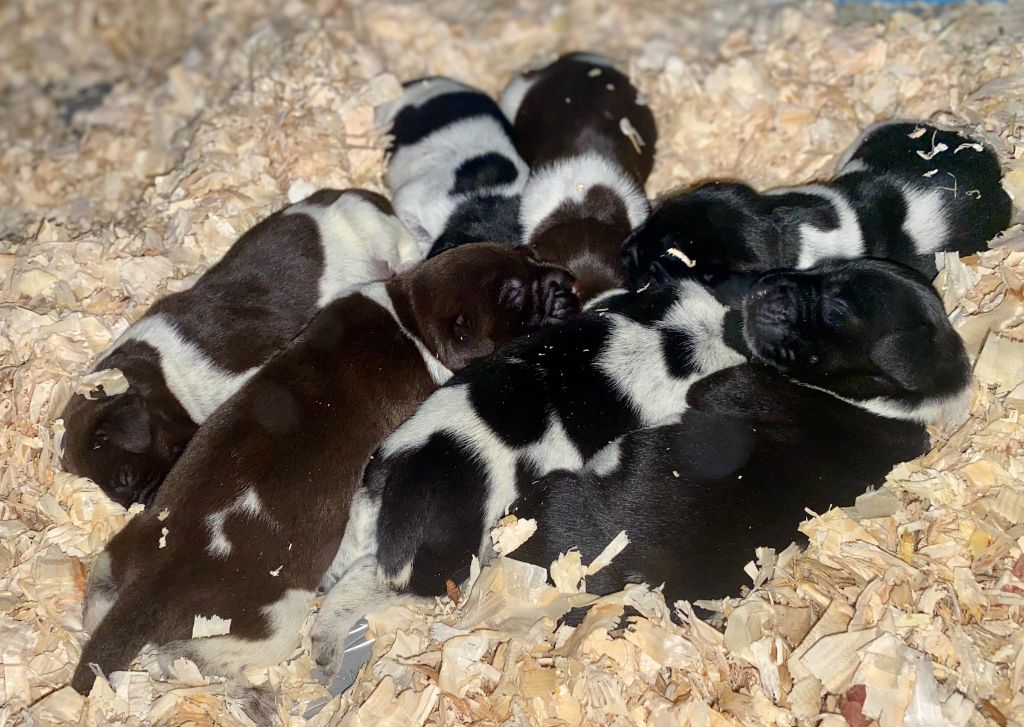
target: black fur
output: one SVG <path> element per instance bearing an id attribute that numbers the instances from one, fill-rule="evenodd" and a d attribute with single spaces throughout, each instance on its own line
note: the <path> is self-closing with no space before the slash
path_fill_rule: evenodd
<path id="1" fill-rule="evenodd" d="M 833 180 L 816 185 L 840 196 L 852 208 L 864 246 L 862 256 L 892 259 L 932 276 L 936 272 L 932 251 L 921 254 L 918 246 L 965 255 L 985 249 L 987 241 L 1009 226 L 1012 204 L 1000 184 L 1001 172 L 995 153 L 987 147 L 976 150 L 974 141 L 958 133 L 942 131 L 925 124 L 886 124 L 868 132 Z M 835 231 L 841 223 L 836 204 L 807 186 L 780 193 L 761 194 L 739 181 L 713 181 L 664 199 L 646 222 L 623 245 L 623 259 L 633 288 L 670 278 L 691 277 L 713 285 L 736 272 L 762 272 L 774 268 L 812 265 L 823 257 L 812 253 L 801 228 Z M 907 233 L 909 190 L 918 195 L 936 191 L 941 194 L 943 240 L 915 240 Z M 834 251 L 827 256 L 857 257 L 849 238 L 844 250 Z M 926 160 L 935 141 L 949 147 Z M 686 254 L 693 266 L 667 252 L 673 248 Z M 926 132 L 911 140 L 915 128 Z"/>
<path id="2" fill-rule="evenodd" d="M 642 494 L 612 503 L 609 491 L 618 479 L 597 477 L 592 463 L 587 477 L 541 477 L 556 470 L 587 471 L 582 465 L 611 441 L 646 426 L 668 425 L 681 415 L 681 431 L 694 440 L 668 461 L 694 483 L 693 497 L 712 498 L 705 485 L 744 475 L 742 486 L 732 483 L 724 500 L 698 505 L 698 514 L 729 510 L 729 498 L 742 502 L 743 488 L 764 478 L 771 485 L 807 471 L 824 472 L 841 465 L 849 478 L 836 486 L 864 490 L 897 462 L 918 455 L 926 445 L 924 425 L 960 409 L 969 391 L 970 370 L 963 346 L 944 314 L 938 295 L 919 273 L 889 261 L 861 260 L 826 262 L 806 271 L 768 273 L 753 283 L 741 309 L 718 320 L 718 343 L 705 336 L 715 328 L 702 318 L 693 329 L 681 324 L 699 308 L 692 297 L 661 322 L 637 324 L 615 311 L 662 307 L 637 305 L 637 299 L 664 300 L 665 290 L 602 298 L 593 311 L 553 331 L 533 333 L 498 354 L 467 367 L 427 401 L 416 414 L 383 443 L 365 475 L 367 502 L 378 502 L 375 542 L 362 545 L 375 555 L 383 578 L 401 583 L 401 574 L 412 564 L 408 589 L 423 595 L 443 593 L 447 581 L 479 550 L 491 516 L 510 504 L 509 488 L 546 521 L 552 543 L 566 543 L 557 535 L 562 519 L 597 525 L 588 545 L 607 544 L 608 525 L 620 508 L 635 529 L 642 516 L 630 519 L 631 508 L 654 520 L 652 543 L 677 522 L 684 531 L 690 521 L 683 506 L 660 505 Z M 610 374 L 596 364 L 614 342 L 647 340 L 634 334 L 643 329 L 660 341 L 644 375 L 665 398 L 675 382 L 710 376 L 709 381 L 680 401 L 637 401 L 626 394 L 628 372 Z M 739 336 L 760 368 L 741 366 L 738 351 L 729 359 L 711 347 Z M 652 456 L 647 433 L 625 441 L 626 463 Z M 546 512 L 544 492 L 564 490 L 553 510 Z M 556 422 L 565 436 L 559 440 L 544 439 Z M 622 476 L 642 479 L 639 463 Z M 722 557 L 737 558 L 735 546 L 727 545 Z M 580 489 L 579 503 L 570 503 L 573 487 Z M 765 424 L 765 434 L 746 433 Z M 676 293 L 700 289 L 690 283 Z M 642 561 L 651 555 L 642 548 L 637 558 Z M 758 490 L 749 498 L 771 497 Z M 516 464 L 510 482 L 509 458 Z M 648 542 L 642 530 L 632 537 Z M 780 474 L 761 474 L 776 467 Z M 713 373 L 731 367 L 732 374 Z"/>
<path id="3" fill-rule="evenodd" d="M 519 195 L 526 178 L 526 165 L 519 157 L 512 140 L 512 127 L 496 103 L 485 93 L 443 77 L 429 77 L 404 84 L 405 95 L 396 102 L 391 131 L 392 137 L 386 179 L 394 197 L 397 214 L 419 238 L 430 245 L 429 257 L 465 243 L 488 241 L 518 244 L 521 237 L 519 218 Z M 484 119 L 493 121 L 492 137 L 480 138 L 478 130 L 462 128 L 458 133 L 465 144 L 441 143 L 439 134 L 450 132 L 457 124 Z M 444 86 L 446 90 L 416 106 L 417 96 L 432 84 Z"/>
<path id="4" fill-rule="evenodd" d="M 799 537 L 796 525 L 805 518 L 804 507 L 822 512 L 831 505 L 846 505 L 870 486 L 879 485 L 892 467 L 927 451 L 928 439 L 923 425 L 874 415 L 828 394 L 795 384 L 767 367 L 747 364 L 717 372 L 695 385 L 688 397 L 691 407 L 677 424 L 634 432 L 620 439 L 621 462 L 613 472 L 600 476 L 591 471 L 552 473 L 511 508 L 520 517 L 537 518 L 538 530 L 512 557 L 546 567 L 568 548 L 579 547 L 585 563 L 591 561 L 623 529 L 631 542 L 612 564 L 586 580 L 588 593 L 605 594 L 619 590 L 627 583 L 646 582 L 654 586 L 664 583 L 667 602 L 737 596 L 742 585 L 750 583 L 742 568 L 760 545 L 782 550 Z"/>

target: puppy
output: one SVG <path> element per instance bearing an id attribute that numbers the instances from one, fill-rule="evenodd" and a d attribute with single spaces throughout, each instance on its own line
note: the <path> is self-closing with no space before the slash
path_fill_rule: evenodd
<path id="1" fill-rule="evenodd" d="M 516 558 L 547 566 L 561 553 L 579 545 L 585 562 L 595 557 L 616 534 L 625 529 L 631 543 L 607 568 L 587 579 L 588 593 L 608 594 L 636 581 L 662 585 L 668 602 L 735 596 L 745 580 L 743 567 L 758 546 L 787 547 L 807 506 L 820 512 L 834 504 L 845 504 L 882 481 L 894 465 L 925 453 L 930 448 L 925 425 L 967 404 L 970 392 L 970 369 L 963 345 L 947 320 L 938 296 L 921 275 L 888 262 L 861 260 L 826 265 L 812 271 L 768 275 L 755 286 L 744 310 L 746 340 L 762 365 L 746 364 L 717 372 L 691 387 L 687 396 L 690 407 L 678 423 L 628 434 L 597 455 L 579 473 L 559 472 L 542 479 L 512 507 L 519 516 L 538 519 L 538 532 L 514 553 Z"/>
<path id="2" fill-rule="evenodd" d="M 62 414 L 66 428 L 62 465 L 69 471 L 93 479 L 110 498 L 127 507 L 133 502 L 149 502 L 198 427 L 224 401 L 245 384 L 266 361 L 296 335 L 323 305 L 363 284 L 385 278 L 418 262 L 426 252 L 407 232 L 382 196 L 363 190 L 323 190 L 272 215 L 249 230 L 190 289 L 162 298 L 122 335 L 93 368 L 96 373 L 115 368 L 123 374 L 122 392 L 100 390 L 73 397 Z"/>
<path id="3" fill-rule="evenodd" d="M 188 656 L 208 672 L 232 675 L 245 668 L 276 663 L 291 654 L 315 590 L 339 548 L 352 493 L 375 446 L 453 371 L 532 328 L 560 321 L 575 311 L 571 274 L 537 260 L 530 250 L 482 243 L 452 251 L 388 282 L 373 284 L 328 304 L 299 336 L 246 383 L 199 430 L 149 507 L 129 522 L 100 555 L 86 591 L 85 625 L 90 634 L 71 685 L 86 694 L 94 681 L 93 664 L 107 674 L 127 667 L 145 643 L 156 644 L 168 657 Z M 215 616 L 231 621 L 224 634 L 194 639 L 194 622 Z M 464 280 L 479 281 L 467 289 Z"/>
<path id="4" fill-rule="evenodd" d="M 407 83 L 402 97 L 378 111 L 378 124 L 391 124 L 392 140 L 385 180 L 392 193 L 398 216 L 430 250 L 430 256 L 467 242 L 494 241 L 515 244 L 520 243 L 519 198 L 529 170 L 513 144 L 511 126 L 495 102 L 482 92 L 445 77 L 431 77 Z"/>
<path id="5" fill-rule="evenodd" d="M 579 296 L 585 301 L 601 293 L 626 284 L 620 249 L 629 232 L 645 220 L 650 208 L 643 189 L 652 168 L 657 134 L 654 118 L 627 77 L 602 56 L 572 52 L 543 69 L 525 72 L 512 81 L 501 98 L 502 109 L 513 122 L 518 147 L 532 170 L 523 193 L 520 218 L 525 242 L 536 249 L 541 258 L 566 267 L 577 276 Z"/>
<path id="6" fill-rule="evenodd" d="M 341 549 L 323 584 L 326 589 L 341 577 L 325 599 L 314 632 L 314 655 L 321 664 L 330 664 L 350 622 L 372 604 L 387 602 L 394 589 L 425 595 L 444 593 L 446 580 L 462 580 L 471 555 L 481 552 L 488 529 L 529 483 L 556 469 L 576 470 L 604 445 L 630 430 L 675 421 L 686 406 L 685 393 L 694 381 L 714 371 L 744 362 L 746 358 L 725 341 L 726 309 L 698 284 L 684 280 L 677 287 L 603 297 L 585 314 L 555 329 L 537 331 L 462 371 L 429 399 L 378 448 L 356 495 Z"/>
<path id="7" fill-rule="evenodd" d="M 894 123 L 873 127 L 841 159 L 839 175 L 831 181 L 759 193 L 741 182 L 714 181 L 665 199 L 642 227 L 633 233 L 622 249 L 631 287 L 639 287 L 668 278 L 691 277 L 713 285 L 735 272 L 756 273 L 780 267 L 806 268 L 825 258 L 880 257 L 904 263 L 932 277 L 936 271 L 933 252 L 950 251 L 965 255 L 985 249 L 988 240 L 1010 225 L 1011 201 L 1000 185 L 1001 171 L 994 151 L 961 135 L 924 124 Z"/>

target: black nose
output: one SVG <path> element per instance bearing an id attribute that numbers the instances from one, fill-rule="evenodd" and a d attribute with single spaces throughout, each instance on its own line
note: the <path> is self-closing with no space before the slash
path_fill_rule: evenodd
<path id="1" fill-rule="evenodd" d="M 750 301 L 753 305 L 759 318 L 766 323 L 777 323 L 792 319 L 796 315 L 797 301 L 797 290 L 795 285 L 787 281 L 780 280 L 762 281 L 752 287 L 750 293 Z"/>
<path id="2" fill-rule="evenodd" d="M 573 288 L 576 280 L 572 274 L 564 270 L 554 268 L 545 272 L 534 284 L 535 309 L 542 325 L 563 320 L 577 313 L 580 307 L 579 300 Z"/>

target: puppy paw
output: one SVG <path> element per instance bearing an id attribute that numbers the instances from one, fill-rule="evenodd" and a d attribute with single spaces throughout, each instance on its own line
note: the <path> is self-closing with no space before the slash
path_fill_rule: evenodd
<path id="1" fill-rule="evenodd" d="M 331 621 L 330 614 L 325 614 L 321 612 L 310 633 L 312 645 L 312 656 L 316 664 L 328 675 L 333 675 L 337 670 L 344 647 L 344 643 L 347 633 L 340 633 Z"/>
<path id="2" fill-rule="evenodd" d="M 579 299 L 571 287 L 563 285 L 554 285 L 549 288 L 545 303 L 545 312 L 544 317 L 545 323 L 561 322 L 579 313 L 580 309 Z"/>

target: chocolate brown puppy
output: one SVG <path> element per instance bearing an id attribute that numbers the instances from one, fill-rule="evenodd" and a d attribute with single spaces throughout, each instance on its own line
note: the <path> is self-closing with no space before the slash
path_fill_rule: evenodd
<path id="1" fill-rule="evenodd" d="M 317 586 L 334 557 L 346 527 L 350 500 L 374 447 L 455 370 L 529 330 L 562 320 L 577 310 L 570 273 L 538 260 L 529 248 L 483 243 L 456 248 L 426 262 L 412 272 L 366 288 L 328 304 L 292 343 L 263 367 L 200 428 L 151 505 L 115 536 L 96 563 L 86 592 L 85 625 L 91 633 L 71 685 L 84 694 L 92 687 L 95 665 L 106 674 L 126 668 L 146 643 L 156 644 L 164 655 L 187 655 L 208 672 L 230 675 L 248 667 L 277 663 L 291 653 Z M 230 619 L 220 635 L 193 639 L 197 617 Z"/>
<path id="2" fill-rule="evenodd" d="M 579 294 L 583 300 L 626 284 L 620 246 L 633 229 L 644 222 L 650 209 L 643 187 L 652 169 L 657 132 L 653 116 L 628 78 L 606 58 L 593 54 L 571 53 L 542 69 L 524 72 L 507 86 L 500 105 L 513 123 L 518 148 L 532 171 L 523 191 L 520 213 L 524 241 L 536 249 L 543 259 L 568 267 L 577 277 Z"/>
<path id="3" fill-rule="evenodd" d="M 360 286 L 410 268 L 426 255 L 427 246 L 417 245 L 382 196 L 363 190 L 324 190 L 273 214 L 249 230 L 189 289 L 160 299 L 113 344 L 82 382 L 95 390 L 73 397 L 62 414 L 65 424 L 63 467 L 95 481 L 110 498 L 123 505 L 149 501 L 200 424 L 303 328 L 324 304 Z"/>

